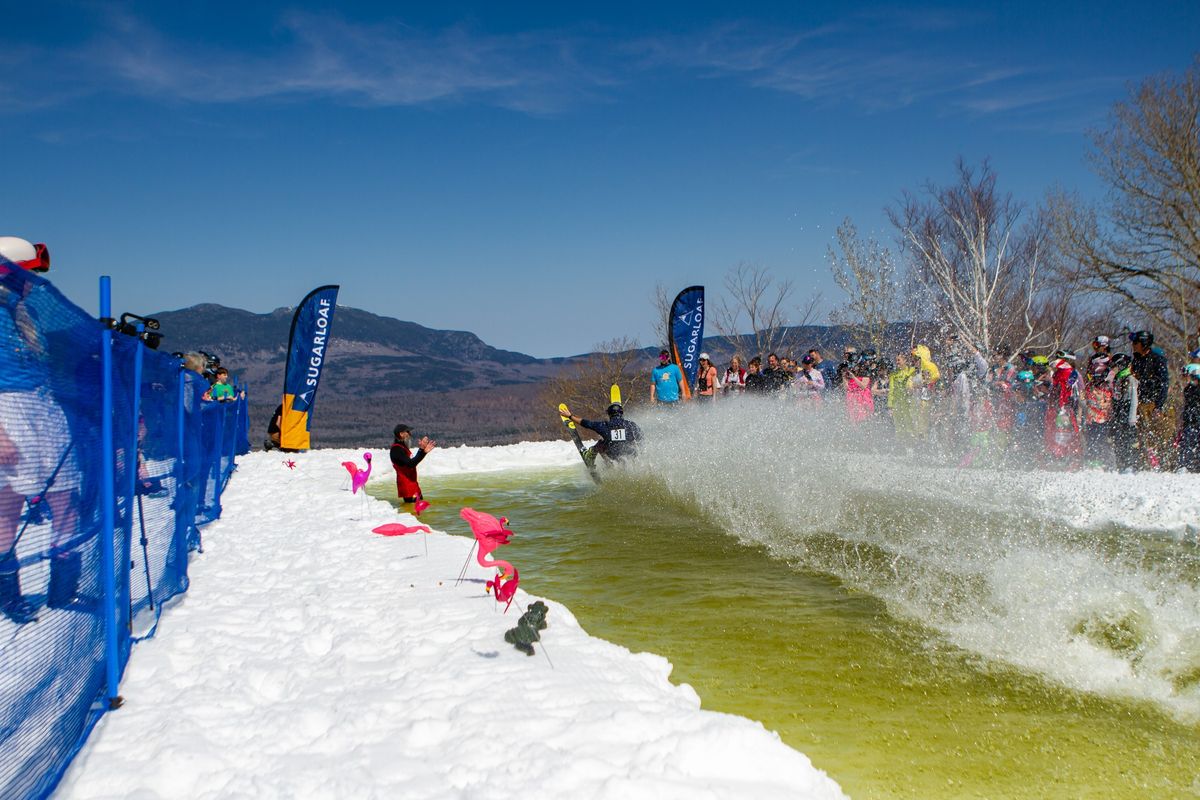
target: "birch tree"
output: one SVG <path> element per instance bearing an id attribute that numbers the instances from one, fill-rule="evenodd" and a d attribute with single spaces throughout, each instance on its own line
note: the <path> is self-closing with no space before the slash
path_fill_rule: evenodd
<path id="1" fill-rule="evenodd" d="M 768 269 L 759 265 L 741 262 L 729 270 L 724 281 L 725 294 L 715 306 L 716 312 L 711 318 L 717 331 L 729 344 L 735 353 L 749 357 L 755 355 L 765 356 L 773 351 L 784 355 L 794 346 L 795 328 L 810 324 L 822 297 L 818 294 L 810 296 L 800 306 L 792 302 L 795 286 L 793 281 L 776 279 Z"/>
<path id="2" fill-rule="evenodd" d="M 863 242 L 851 218 L 845 218 L 837 230 L 836 236 L 840 253 L 831 246 L 826 252 L 835 283 L 847 296 L 847 301 L 831 313 L 831 321 L 849 328 L 860 346 L 869 344 L 882 353 L 888 344 L 889 325 L 897 320 L 900 310 L 900 285 L 895 261 L 891 252 L 872 237 Z"/>
<path id="3" fill-rule="evenodd" d="M 888 212 L 912 261 L 913 273 L 928 289 L 936 320 L 942 327 L 984 354 L 1001 342 L 1018 349 L 1037 343 L 1040 334 L 1034 319 L 1034 305 L 1040 289 L 1039 270 L 1046 242 L 1046 228 L 1039 213 L 1027 214 L 1024 205 L 997 190 L 995 173 L 986 161 L 977 171 L 958 159 L 956 182 L 942 188 L 928 184 L 919 196 L 906 191 L 899 204 Z"/>

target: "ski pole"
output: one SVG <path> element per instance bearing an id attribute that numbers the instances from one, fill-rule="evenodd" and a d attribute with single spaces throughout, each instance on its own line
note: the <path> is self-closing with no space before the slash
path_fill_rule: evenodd
<path id="1" fill-rule="evenodd" d="M 140 536 L 140 542 L 143 552 L 144 569 L 146 578 L 147 594 L 151 610 L 154 610 L 154 605 L 151 574 L 148 559 L 148 539 L 144 519 L 144 510 L 142 496 L 139 492 L 136 496 L 139 516 Z"/>
<path id="2" fill-rule="evenodd" d="M 55 468 L 52 472 L 38 497 L 38 503 L 45 503 L 47 494 L 52 487 L 60 472 L 75 443 L 73 438 L 66 447 Z M 30 524 L 32 516 L 27 512 L 24 523 L 13 539 L 11 550 L 15 553 L 17 545 Z M 34 504 L 29 502 L 29 498 L 25 498 L 26 503 L 29 503 L 31 509 Z"/>

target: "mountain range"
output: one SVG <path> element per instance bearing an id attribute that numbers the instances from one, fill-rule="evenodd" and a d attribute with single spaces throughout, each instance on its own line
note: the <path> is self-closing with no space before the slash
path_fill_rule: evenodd
<path id="1" fill-rule="evenodd" d="M 544 359 L 491 347 L 470 332 L 435 329 L 341 305 L 335 313 L 327 359 L 314 411 L 313 446 L 387 446 L 395 423 L 404 422 L 444 443 L 498 444 L 533 437 L 540 424 L 529 412 L 542 382 L 576 359 Z M 283 308 L 261 314 L 215 304 L 204 304 L 156 314 L 164 339 L 159 349 L 170 352 L 204 351 L 216 356 L 249 390 L 253 442 L 261 440 L 273 408 L 280 402 L 293 309 Z"/>
<path id="2" fill-rule="evenodd" d="M 337 306 L 313 420 L 313 447 L 387 446 L 396 423 L 403 422 L 446 445 L 463 444 L 489 445 L 545 438 L 556 427 L 545 424 L 554 411 L 541 396 L 546 381 L 589 360 L 591 354 L 545 359 L 492 347 L 471 332 L 439 330 L 350 307 Z M 203 351 L 214 355 L 249 389 L 252 443 L 261 441 L 273 409 L 280 403 L 293 309 L 280 308 L 268 313 L 258 313 L 209 303 L 154 314 L 164 338 L 159 349 L 168 352 Z M 799 340 L 823 347 L 845 341 L 845 332 L 820 325 L 795 329 Z M 732 353 L 729 344 L 714 336 L 703 342 L 720 364 Z M 655 365 L 656 347 L 644 348 L 646 371 Z"/>

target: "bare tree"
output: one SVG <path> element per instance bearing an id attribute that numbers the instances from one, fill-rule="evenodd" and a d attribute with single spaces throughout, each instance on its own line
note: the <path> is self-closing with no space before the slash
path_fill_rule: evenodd
<path id="1" fill-rule="evenodd" d="M 1162 345 L 1177 358 L 1194 346 L 1200 320 L 1200 60 L 1199 56 L 1181 77 L 1164 76 L 1149 79 L 1133 89 L 1130 98 L 1115 105 L 1109 127 L 1093 134 L 1092 165 L 1110 189 L 1107 203 L 1098 208 L 1087 206 L 1060 192 L 1054 199 L 1056 227 L 1075 279 L 1084 289 L 1117 299 L 1124 312 L 1154 329 Z"/>
<path id="2" fill-rule="evenodd" d="M 1038 213 L 1024 221 L 1024 206 L 996 189 L 996 176 L 986 161 L 977 172 L 958 159 L 956 182 L 943 188 L 927 184 L 922 198 L 906 192 L 899 206 L 887 211 L 913 259 L 914 274 L 929 288 L 938 323 L 983 353 L 1000 343 L 1021 349 L 1037 341 L 1040 336 L 1032 313 L 1039 290 L 1039 268 L 1047 232 Z"/>
<path id="3" fill-rule="evenodd" d="M 870 344 L 881 353 L 887 343 L 889 325 L 896 320 L 900 309 L 900 295 L 896 265 L 891 252 L 872 238 L 864 242 L 860 239 L 856 226 L 850 218 L 845 218 L 836 233 L 841 255 L 830 246 L 827 253 L 835 283 L 847 296 L 846 302 L 831 314 L 831 321 L 846 326 L 860 345 Z"/>
<path id="4" fill-rule="evenodd" d="M 671 337 L 671 322 L 670 318 L 674 297 L 663 283 L 658 282 L 655 286 L 652 302 L 656 318 L 655 330 L 659 338 L 658 347 L 667 347 Z"/>
<path id="5" fill-rule="evenodd" d="M 907 326 L 907 339 L 897 343 L 904 352 L 908 352 L 925 336 L 937 327 L 934 297 L 929 287 L 918 278 L 913 275 L 911 270 L 905 269 L 897 293 L 897 318 Z"/>
<path id="6" fill-rule="evenodd" d="M 728 343 L 735 353 L 751 356 L 775 352 L 786 353 L 793 345 L 794 327 L 810 324 L 822 297 L 818 294 L 810 297 L 803 306 L 797 307 L 790 303 L 795 286 L 791 280 L 776 280 L 768 269 L 759 265 L 742 262 L 728 271 L 725 280 L 726 294 L 716 306 L 716 312 L 711 318 L 717 331 Z M 788 311 L 794 312 L 797 316 L 789 320 Z"/>
<path id="7" fill-rule="evenodd" d="M 547 433 L 554 424 L 553 433 L 566 435 L 553 412 L 559 403 L 565 403 L 577 414 L 600 413 L 608 404 L 610 386 L 617 383 L 621 388 L 623 401 L 627 405 L 648 401 L 650 383 L 649 368 L 636 340 L 626 337 L 620 337 L 595 345 L 593 352 L 546 382 L 539 396 L 546 409 Z"/>

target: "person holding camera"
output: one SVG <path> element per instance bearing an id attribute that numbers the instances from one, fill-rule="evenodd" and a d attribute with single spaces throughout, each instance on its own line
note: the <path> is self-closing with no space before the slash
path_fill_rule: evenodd
<path id="1" fill-rule="evenodd" d="M 846 377 L 851 371 L 858 360 L 859 356 L 856 348 L 852 346 L 847 346 L 844 351 L 843 360 L 838 366 L 835 372 L 832 388 L 843 389 L 845 383 Z"/>
<path id="2" fill-rule="evenodd" d="M 814 356 L 810 353 L 802 357 L 801 366 L 795 376 L 793 384 L 798 400 L 802 402 L 809 401 L 819 404 L 822 394 L 826 388 L 823 375 L 818 368 Z"/>

